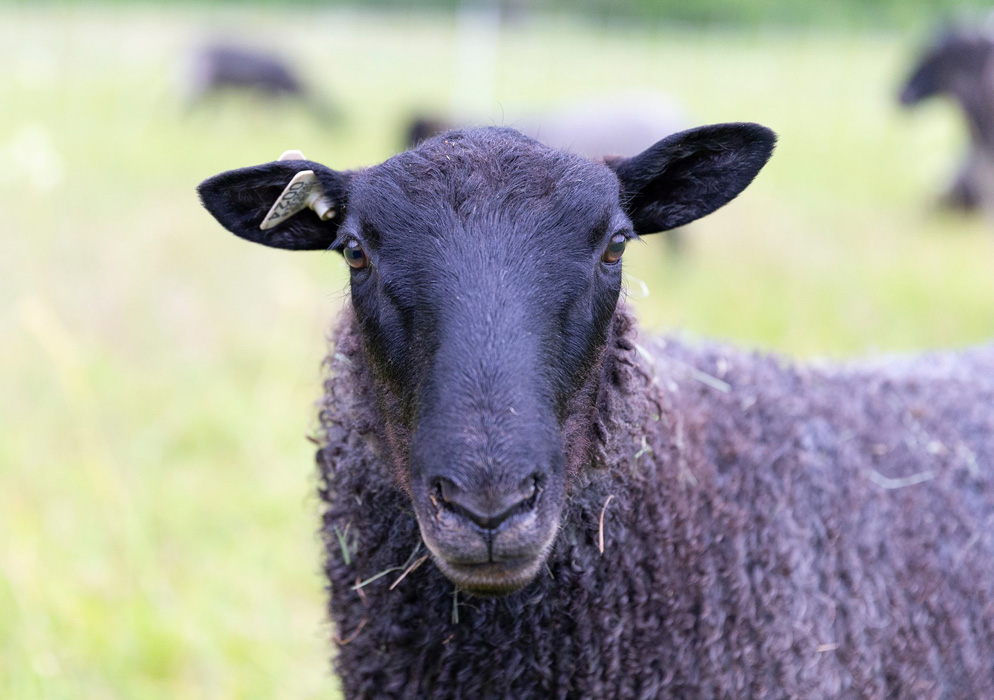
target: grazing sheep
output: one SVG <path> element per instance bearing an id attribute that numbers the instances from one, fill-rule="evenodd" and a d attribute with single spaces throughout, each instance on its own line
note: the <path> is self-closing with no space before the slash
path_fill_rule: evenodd
<path id="1" fill-rule="evenodd" d="M 334 118 L 333 110 L 323 103 L 308 89 L 295 70 L 284 58 L 257 48 L 242 47 L 221 43 L 211 43 L 198 48 L 193 54 L 186 83 L 187 101 L 191 105 L 204 101 L 207 97 L 228 90 L 251 92 L 268 99 L 294 99 L 305 105 L 323 120 Z"/>
<path id="2" fill-rule="evenodd" d="M 551 149 L 506 128 L 449 132 L 367 170 L 340 172 L 311 161 L 281 161 L 215 175 L 199 187 L 204 204 L 227 229 L 249 240 L 280 248 L 340 250 L 351 268 L 351 304 L 337 325 L 321 409 L 320 492 L 338 672 L 347 698 L 980 698 L 994 685 L 994 348 L 831 366 L 802 366 L 720 345 L 642 339 L 619 298 L 625 241 L 701 218 L 738 195 L 768 160 L 775 137 L 757 124 L 708 126 L 669 136 L 638 156 L 599 163 Z"/>
<path id="3" fill-rule="evenodd" d="M 994 40 L 985 34 L 972 31 L 959 30 L 946 33 L 920 58 L 898 96 L 902 105 L 911 108 L 932 97 L 945 95 L 955 101 L 961 110 L 967 126 L 970 141 L 967 153 L 952 183 L 940 199 L 940 203 L 946 208 L 968 211 L 983 207 L 994 212 L 994 59 Z"/>

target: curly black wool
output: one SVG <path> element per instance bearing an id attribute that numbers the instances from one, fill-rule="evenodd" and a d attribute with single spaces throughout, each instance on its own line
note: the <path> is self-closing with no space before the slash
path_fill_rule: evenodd
<path id="1" fill-rule="evenodd" d="M 506 598 L 477 598 L 460 593 L 425 556 L 417 522 L 394 470 L 355 319 L 348 310 L 335 333 L 321 413 L 324 444 L 318 454 L 330 606 L 338 649 L 335 662 L 347 698 L 569 698 L 625 700 L 632 698 L 984 698 L 994 694 L 994 348 L 836 366 L 799 366 L 771 356 L 671 339 L 640 345 L 631 318 L 620 308 L 602 364 L 591 441 L 570 493 L 545 575 Z"/>

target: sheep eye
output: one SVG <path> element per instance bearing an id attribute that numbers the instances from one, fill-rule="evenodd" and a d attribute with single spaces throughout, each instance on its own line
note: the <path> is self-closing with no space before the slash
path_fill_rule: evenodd
<path id="1" fill-rule="evenodd" d="M 354 269 L 361 269 L 366 267 L 368 263 L 368 257 L 358 241 L 352 239 L 347 242 L 343 250 L 343 254 L 348 265 Z"/>
<path id="2" fill-rule="evenodd" d="M 602 256 L 602 261 L 609 264 L 618 262 L 621 258 L 625 250 L 627 239 L 623 234 L 615 234 L 611 239 Z"/>

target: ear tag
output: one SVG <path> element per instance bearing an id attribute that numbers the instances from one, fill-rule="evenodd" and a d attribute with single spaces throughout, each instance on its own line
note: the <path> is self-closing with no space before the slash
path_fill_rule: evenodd
<path id="1" fill-rule="evenodd" d="M 312 170 L 306 170 L 297 173 L 283 191 L 264 218 L 260 226 L 263 231 L 274 227 L 306 208 L 312 209 L 322 221 L 330 220 L 337 214 L 334 205 L 328 197 L 324 196 L 319 180 Z M 280 158 L 287 160 L 295 160 L 298 158 Z"/>

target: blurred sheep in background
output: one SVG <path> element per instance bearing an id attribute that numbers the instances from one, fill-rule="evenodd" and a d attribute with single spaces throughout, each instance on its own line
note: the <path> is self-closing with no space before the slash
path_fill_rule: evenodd
<path id="1" fill-rule="evenodd" d="M 899 100 L 904 107 L 913 107 L 932 97 L 945 96 L 954 101 L 961 110 L 969 132 L 969 145 L 967 153 L 953 180 L 938 202 L 945 208 L 966 212 L 982 208 L 994 213 L 994 59 L 994 41 L 988 33 L 975 30 L 957 29 L 944 32 L 936 42 L 923 53 L 900 92 Z"/>
<path id="2" fill-rule="evenodd" d="M 566 150 L 594 160 L 615 156 L 628 157 L 640 153 L 663 137 L 687 128 L 691 123 L 684 109 L 665 93 L 645 90 L 597 95 L 570 101 L 548 110 L 524 115 L 517 119 L 508 119 L 505 124 L 551 147 Z M 447 130 L 472 124 L 472 120 L 417 113 L 409 122 L 404 133 L 405 146 L 410 149 L 430 137 Z M 667 247 L 675 253 L 683 247 L 683 234 L 681 228 L 664 232 Z"/>
<path id="3" fill-rule="evenodd" d="M 188 71 L 183 83 L 187 103 L 191 108 L 213 97 L 229 92 L 251 93 L 265 100 L 294 100 L 306 106 L 320 121 L 333 121 L 338 116 L 335 110 L 320 98 L 307 86 L 291 63 L 282 56 L 263 49 L 221 41 L 211 41 L 196 48 L 190 57 Z"/>
<path id="4" fill-rule="evenodd" d="M 566 149 L 592 159 L 602 158 L 606 155 L 628 157 L 639 153 L 655 143 L 664 135 L 668 135 L 689 127 L 690 120 L 676 102 L 663 93 L 645 91 L 597 96 L 564 104 L 553 110 L 523 117 L 511 126 L 554 148 Z"/>
<path id="5" fill-rule="evenodd" d="M 517 119 L 507 119 L 505 124 L 553 148 L 564 149 L 592 159 L 598 159 L 606 156 L 632 156 L 644 150 L 659 140 L 661 134 L 665 136 L 687 128 L 691 123 L 684 110 L 669 96 L 659 92 L 640 91 L 635 92 L 599 95 L 566 102 L 553 109 L 524 115 Z M 448 129 L 470 125 L 474 120 L 467 118 L 456 118 L 435 114 L 417 114 L 409 121 L 405 134 L 406 147 L 412 147 L 432 136 Z"/>

